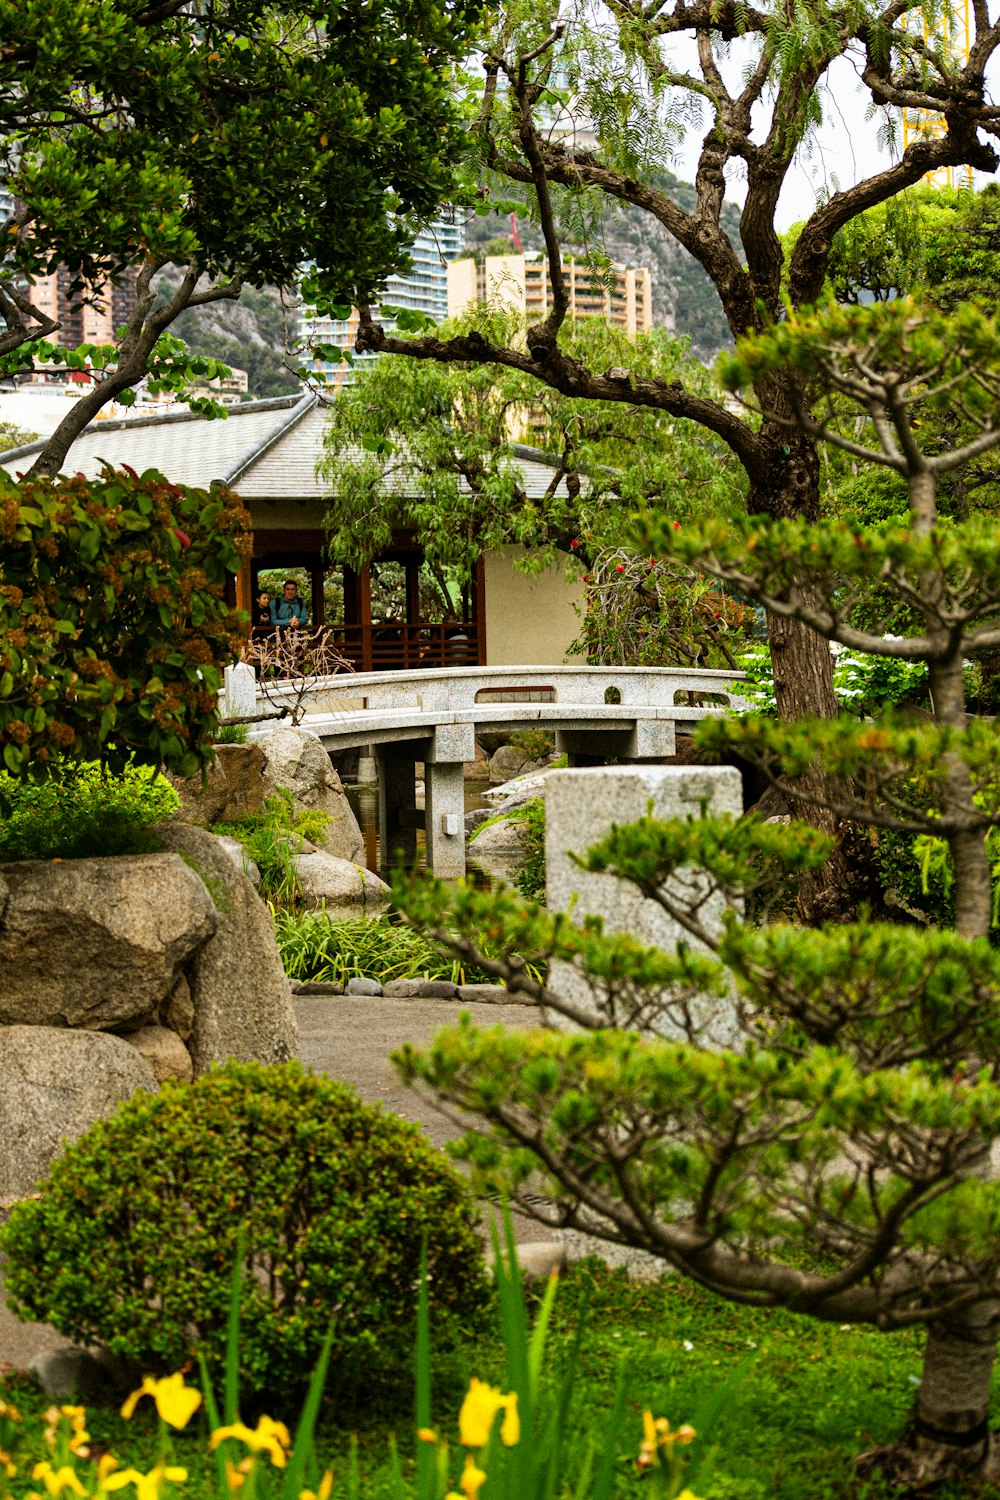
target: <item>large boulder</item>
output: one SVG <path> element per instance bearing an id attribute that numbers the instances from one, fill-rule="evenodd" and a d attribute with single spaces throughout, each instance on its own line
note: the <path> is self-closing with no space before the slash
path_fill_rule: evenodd
<path id="1" fill-rule="evenodd" d="M 181 801 L 176 816 L 178 822 L 205 827 L 215 824 L 237 821 L 262 811 L 267 797 L 273 789 L 264 778 L 265 758 L 257 744 L 225 744 L 216 746 L 216 762 L 206 769 L 205 775 L 187 778 L 169 777 Z"/>
<path id="2" fill-rule="evenodd" d="M 64 1142 L 72 1141 L 138 1090 L 156 1091 L 158 1082 L 145 1058 L 119 1037 L 92 1031 L 73 1031 L 41 1025 L 0 1027 L 0 1207 L 33 1195 L 39 1180 L 45 1176 Z"/>
<path id="3" fill-rule="evenodd" d="M 470 845 L 470 852 L 474 858 L 484 854 L 518 857 L 524 853 L 526 830 L 524 823 L 510 818 L 501 816 L 494 821 L 480 826 L 474 833 Z"/>
<path id="4" fill-rule="evenodd" d="M 216 913 L 216 929 L 188 973 L 193 1019 L 188 1045 L 197 1077 L 217 1062 L 258 1060 L 268 1064 L 289 1061 L 297 1047 L 297 1031 L 288 983 L 277 947 L 271 915 L 245 876 L 213 835 L 202 829 L 174 823 L 161 824 L 156 831 L 164 848 L 184 857 L 211 894 Z"/>
<path id="5" fill-rule="evenodd" d="M 359 864 L 333 856 L 323 850 L 312 849 L 312 852 L 302 852 L 294 856 L 293 865 L 300 884 L 302 902 L 307 908 L 347 907 L 354 909 L 371 909 L 383 907 L 389 899 L 390 889 L 385 882 Z"/>
<path id="6" fill-rule="evenodd" d="M 326 852 L 339 859 L 363 863 L 365 855 L 363 836 L 341 781 L 320 739 L 309 731 L 294 727 L 278 727 L 256 741 L 265 758 L 264 780 L 270 792 L 283 789 L 291 793 L 299 807 L 326 813 L 331 819 L 320 841 Z"/>
<path id="7" fill-rule="evenodd" d="M 0 1024 L 81 1028 L 92 1031 L 132 1030 L 155 1020 L 181 975 L 216 932 L 219 916 L 204 883 L 177 853 L 59 861 L 27 861 L 0 865 Z"/>

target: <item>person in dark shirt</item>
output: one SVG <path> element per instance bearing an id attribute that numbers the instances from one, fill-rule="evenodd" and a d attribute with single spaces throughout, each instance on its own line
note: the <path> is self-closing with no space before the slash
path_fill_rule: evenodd
<path id="1" fill-rule="evenodd" d="M 252 633 L 254 638 L 259 639 L 271 634 L 274 628 L 271 615 L 271 608 L 268 590 L 261 590 L 258 594 L 253 610 L 252 620 L 253 618 Z"/>
<path id="2" fill-rule="evenodd" d="M 297 584 L 292 580 L 286 580 L 283 586 L 282 598 L 270 603 L 270 620 L 272 625 L 281 628 L 303 628 L 308 622 L 308 611 L 304 600 L 299 597 Z"/>

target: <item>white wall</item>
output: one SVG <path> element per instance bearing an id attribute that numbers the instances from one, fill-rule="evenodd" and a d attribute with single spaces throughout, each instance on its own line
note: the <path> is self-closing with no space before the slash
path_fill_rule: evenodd
<path id="1" fill-rule="evenodd" d="M 582 618 L 575 606 L 582 606 L 585 585 L 578 579 L 567 580 L 564 565 L 559 563 L 540 574 L 529 576 L 515 568 L 516 557 L 525 555 L 522 549 L 511 546 L 485 556 L 485 599 L 487 665 L 555 665 L 565 662 L 568 648 L 580 633 Z"/>

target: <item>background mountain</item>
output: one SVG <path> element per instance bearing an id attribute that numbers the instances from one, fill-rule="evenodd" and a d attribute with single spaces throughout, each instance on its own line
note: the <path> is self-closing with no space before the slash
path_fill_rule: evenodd
<path id="1" fill-rule="evenodd" d="M 717 354 L 733 342 L 714 288 L 702 267 L 645 210 L 629 205 L 606 213 L 598 227 L 588 226 L 588 237 L 563 230 L 565 248 L 580 254 L 597 252 L 629 267 L 647 267 L 651 274 L 654 323 L 667 325 L 672 314 L 676 333 L 691 339 L 692 351 L 705 362 L 712 362 Z M 467 232 L 467 248 L 476 251 L 489 244 L 492 253 L 504 253 L 499 240 L 509 240 L 510 220 L 493 215 L 474 219 Z M 695 187 L 664 171 L 651 176 L 651 182 L 665 192 L 686 212 L 695 208 Z M 726 202 L 721 217 L 722 226 L 741 256 L 742 246 L 739 234 L 740 207 L 734 203 Z M 540 228 L 531 221 L 518 221 L 518 228 L 525 250 L 544 249 Z"/>
<path id="2" fill-rule="evenodd" d="M 283 363 L 284 351 L 293 334 L 293 308 L 287 296 L 283 305 L 281 292 L 271 287 L 258 288 L 248 287 L 237 302 L 221 301 L 186 310 L 171 327 L 171 332 L 184 339 L 193 354 L 215 358 L 247 371 L 250 397 L 262 398 L 294 393 L 301 387 Z"/>
<path id="3" fill-rule="evenodd" d="M 606 213 L 598 227 L 589 226 L 587 235 L 567 233 L 566 248 L 580 254 L 597 251 L 624 265 L 649 267 L 652 282 L 654 322 L 663 325 L 674 319 L 677 334 L 689 337 L 694 354 L 708 363 L 732 342 L 715 290 L 701 266 L 644 210 L 630 206 Z M 171 329 L 185 340 L 193 354 L 219 358 L 248 372 L 250 396 L 258 398 L 294 393 L 300 386 L 284 364 L 284 354 L 293 337 L 293 307 L 275 288 L 246 288 L 238 302 L 221 301 L 185 311 Z M 510 248 L 510 219 L 492 215 L 474 218 L 468 227 L 467 248 L 475 253 L 488 246 L 496 254 Z M 664 171 L 653 180 L 685 210 L 694 208 L 695 188 Z M 723 208 L 722 225 L 741 254 L 738 205 L 729 202 Z M 543 244 L 539 227 L 525 219 L 518 227 L 525 250 L 542 250 Z"/>

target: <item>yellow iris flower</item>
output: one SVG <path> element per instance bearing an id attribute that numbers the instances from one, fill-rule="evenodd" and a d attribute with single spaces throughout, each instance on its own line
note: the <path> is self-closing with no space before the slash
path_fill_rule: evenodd
<path id="1" fill-rule="evenodd" d="M 459 1482 L 465 1500 L 477 1500 L 478 1493 L 487 1478 L 486 1473 L 477 1466 L 471 1454 L 467 1454 L 463 1473 Z"/>
<path id="2" fill-rule="evenodd" d="M 280 1468 L 286 1466 L 288 1449 L 291 1445 L 291 1436 L 286 1426 L 266 1416 L 261 1416 L 256 1429 L 250 1429 L 244 1424 L 238 1421 L 230 1426 L 222 1427 L 213 1432 L 210 1439 L 210 1448 L 214 1450 L 222 1442 L 229 1438 L 242 1442 L 254 1452 L 266 1452 L 275 1466 Z"/>
<path id="3" fill-rule="evenodd" d="M 323 1475 L 317 1492 L 313 1492 L 307 1489 L 300 1491 L 298 1500 L 328 1500 L 332 1490 L 333 1478 L 332 1471 L 328 1470 Z"/>
<path id="4" fill-rule="evenodd" d="M 504 1417 L 501 1427 L 501 1439 L 506 1446 L 514 1446 L 521 1438 L 516 1393 L 502 1394 L 499 1389 L 473 1377 L 459 1413 L 460 1442 L 466 1447 L 479 1448 L 487 1444 L 496 1414 L 503 1409 Z"/>
<path id="5" fill-rule="evenodd" d="M 198 1391 L 185 1385 L 183 1377 L 179 1372 L 159 1380 L 149 1376 L 144 1377 L 141 1386 L 128 1397 L 121 1408 L 121 1415 L 127 1419 L 131 1418 L 138 1402 L 145 1395 L 152 1396 L 159 1416 L 173 1428 L 182 1429 L 201 1404 L 202 1398 Z"/>
<path id="6" fill-rule="evenodd" d="M 135 1487 L 138 1500 L 157 1500 L 164 1482 L 182 1484 L 187 1481 L 188 1471 L 181 1467 L 158 1465 L 145 1475 L 132 1467 L 110 1473 L 103 1478 L 100 1486 L 103 1491 L 110 1492 L 116 1491 L 132 1483 Z"/>
<path id="7" fill-rule="evenodd" d="M 55 1469 L 48 1461 L 39 1461 L 32 1470 L 32 1480 L 42 1481 L 49 1496 L 54 1498 L 61 1495 L 67 1490 L 78 1496 L 86 1496 L 87 1492 L 73 1468 L 67 1465 Z"/>

